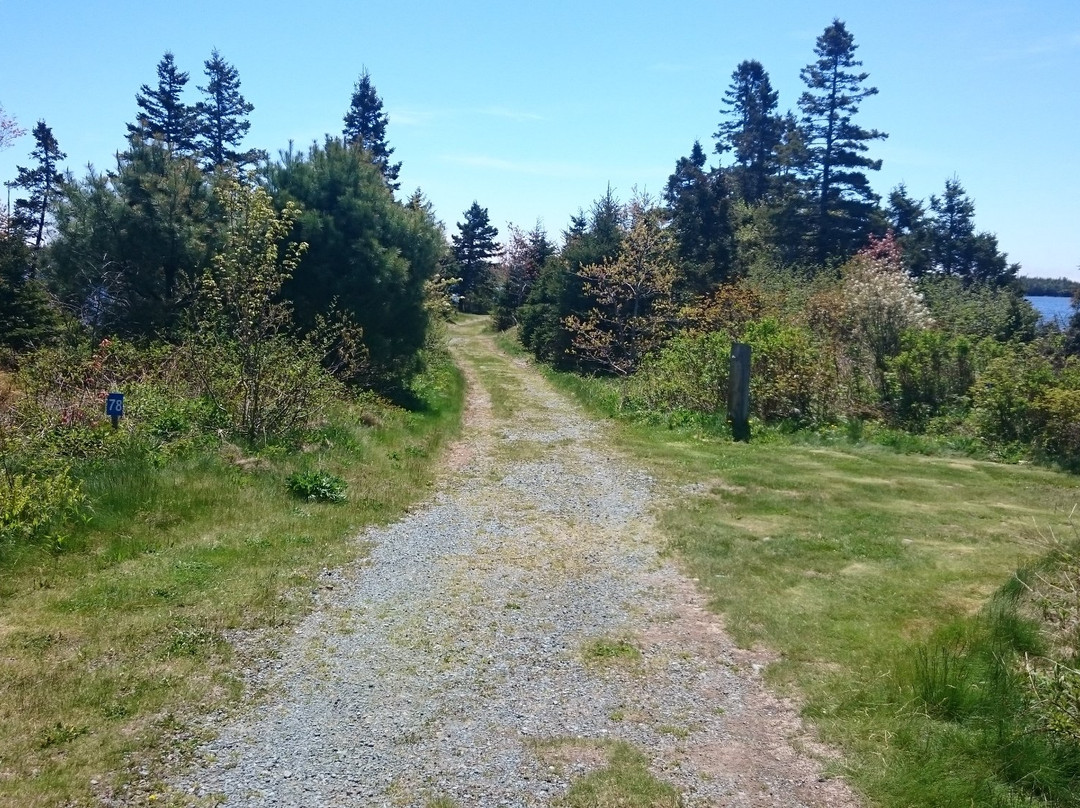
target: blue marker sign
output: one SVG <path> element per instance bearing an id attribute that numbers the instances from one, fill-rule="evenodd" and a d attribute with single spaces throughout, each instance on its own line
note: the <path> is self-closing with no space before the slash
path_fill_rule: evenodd
<path id="1" fill-rule="evenodd" d="M 105 408 L 107 414 L 110 418 L 114 428 L 118 428 L 119 419 L 124 415 L 124 395 L 121 393 L 108 393 Z"/>

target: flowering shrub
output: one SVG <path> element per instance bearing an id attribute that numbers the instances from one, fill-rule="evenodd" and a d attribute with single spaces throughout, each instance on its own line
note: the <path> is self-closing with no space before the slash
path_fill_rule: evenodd
<path id="1" fill-rule="evenodd" d="M 844 313 L 852 328 L 851 349 L 857 360 L 871 376 L 878 392 L 884 396 L 886 389 L 887 360 L 899 352 L 903 331 L 928 328 L 932 323 L 929 312 L 914 284 L 904 269 L 901 250 L 891 232 L 880 239 L 871 238 L 869 246 L 858 253 L 842 270 Z"/>

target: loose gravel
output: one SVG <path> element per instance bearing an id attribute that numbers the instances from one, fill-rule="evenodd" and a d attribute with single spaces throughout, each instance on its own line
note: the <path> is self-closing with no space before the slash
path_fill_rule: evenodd
<path id="1" fill-rule="evenodd" d="M 215 740 L 201 747 L 191 768 L 172 783 L 172 797 L 235 806 L 429 806 L 533 806 L 556 805 L 575 779 L 605 764 L 604 741 L 623 740 L 646 753 L 653 775 L 676 786 L 686 806 L 856 806 L 842 780 L 821 777 L 818 750 L 802 730 L 794 710 L 765 691 L 757 673 L 766 658 L 736 649 L 694 589 L 662 551 L 650 515 L 657 499 L 657 483 L 607 446 L 604 432 L 526 366 L 498 354 L 489 338 L 472 330 L 455 337 L 455 349 L 470 379 L 470 417 L 455 471 L 448 474 L 433 501 L 395 524 L 357 537 L 373 549 L 361 564 L 324 573 L 315 610 L 278 647 L 275 656 L 246 671 L 253 698 L 247 709 L 217 719 Z M 509 417 L 495 417 L 478 369 L 499 374 L 501 388 L 513 388 Z M 589 651 L 597 641 L 631 643 L 641 656 L 598 658 Z"/>

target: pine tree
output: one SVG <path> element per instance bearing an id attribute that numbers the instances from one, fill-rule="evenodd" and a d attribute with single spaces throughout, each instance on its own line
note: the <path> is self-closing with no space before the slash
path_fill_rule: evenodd
<path id="1" fill-rule="evenodd" d="M 41 281 L 29 277 L 33 264 L 33 257 L 25 242 L 16 231 L 0 227 L 0 346 L 12 351 L 19 352 L 49 341 L 56 336 L 59 326 L 59 317 Z"/>
<path id="2" fill-rule="evenodd" d="M 946 181 L 944 194 L 940 197 L 930 196 L 930 207 L 933 217 L 930 226 L 932 243 L 930 251 L 934 271 L 944 275 L 959 277 L 965 284 L 980 283 L 1003 285 L 1014 279 L 1020 269 L 1017 264 L 1008 264 L 1007 255 L 999 251 L 996 236 L 985 232 L 976 233 L 974 224 L 975 206 L 956 177 Z"/>
<path id="3" fill-rule="evenodd" d="M 465 297 L 482 298 L 476 302 L 479 308 L 485 308 L 490 301 L 482 299 L 491 293 L 487 287 L 490 280 L 491 259 L 499 253 L 499 246 L 495 240 L 499 230 L 490 224 L 488 211 L 475 201 L 464 214 L 465 219 L 457 225 L 460 234 L 452 236 L 454 257 L 459 266 L 461 281 L 457 292 Z"/>
<path id="4" fill-rule="evenodd" d="M 674 173 L 669 177 L 664 196 L 678 242 L 680 258 L 689 263 L 686 281 L 693 292 L 704 291 L 727 277 L 732 259 L 732 250 L 729 208 L 722 172 L 709 172 L 705 170 L 706 158 L 700 143 L 695 140 L 690 156 L 678 159 Z"/>
<path id="5" fill-rule="evenodd" d="M 931 271 L 932 258 L 931 253 L 932 237 L 925 207 L 922 202 L 909 196 L 905 185 L 901 183 L 890 194 L 886 213 L 891 227 L 902 251 L 905 269 L 911 277 L 918 278 Z"/>
<path id="6" fill-rule="evenodd" d="M 391 190 L 398 190 L 400 184 L 396 182 L 402 163 L 390 163 L 390 157 L 395 150 L 386 144 L 386 127 L 389 119 L 382 110 L 383 104 L 372 83 L 369 73 L 365 67 L 355 84 L 349 109 L 344 117 L 343 139 L 347 145 L 360 147 L 369 153 L 373 162 L 378 166 Z"/>
<path id="7" fill-rule="evenodd" d="M 803 114 L 802 126 L 812 161 L 816 190 L 816 257 L 819 262 L 852 253 L 865 239 L 878 198 L 871 188 L 864 170 L 880 170 L 881 161 L 865 157 L 869 141 L 886 138 L 884 133 L 863 128 L 852 122 L 862 101 L 878 92 L 876 88 L 862 86 L 870 74 L 852 71 L 863 64 L 853 57 L 857 46 L 844 24 L 837 18 L 817 40 L 815 49 L 818 59 L 801 70 L 801 77 L 809 89 L 800 96 L 799 106 Z"/>
<path id="8" fill-rule="evenodd" d="M 777 171 L 776 152 L 780 144 L 783 130 L 782 121 L 776 113 L 779 94 L 772 89 L 768 74 L 759 61 L 750 60 L 740 63 L 732 75 L 732 82 L 724 97 L 726 108 L 720 111 L 729 118 L 721 124 L 715 136 L 717 153 L 733 152 L 735 164 L 734 176 L 742 198 L 750 204 L 756 204 L 766 197 L 770 179 Z"/>
<path id="9" fill-rule="evenodd" d="M 254 163 L 266 156 L 259 150 L 237 151 L 238 147 L 250 128 L 250 122 L 246 118 L 254 108 L 240 93 L 240 82 L 237 69 L 222 58 L 218 50 L 214 49 L 209 60 L 204 63 L 208 84 L 204 87 L 199 87 L 207 99 L 196 104 L 197 126 L 197 140 L 204 159 L 204 166 L 209 170 L 231 164 L 240 168 Z"/>
<path id="10" fill-rule="evenodd" d="M 29 196 L 16 201 L 14 207 L 14 223 L 26 235 L 35 250 L 40 250 L 44 242 L 46 225 L 50 209 L 63 188 L 64 179 L 58 168 L 60 162 L 66 158 L 66 154 L 61 152 L 50 127 L 43 120 L 38 122 L 33 131 L 35 146 L 30 155 L 36 163 L 34 168 L 17 167 L 18 174 L 13 186 L 28 190 Z"/>
<path id="11" fill-rule="evenodd" d="M 158 83 L 156 89 L 144 84 L 136 96 L 136 101 L 140 111 L 136 124 L 128 124 L 128 136 L 130 140 L 140 139 L 145 143 L 161 142 L 170 154 L 189 155 L 195 151 L 196 110 L 183 102 L 181 97 L 190 75 L 177 69 L 172 52 L 166 52 L 157 67 Z"/>

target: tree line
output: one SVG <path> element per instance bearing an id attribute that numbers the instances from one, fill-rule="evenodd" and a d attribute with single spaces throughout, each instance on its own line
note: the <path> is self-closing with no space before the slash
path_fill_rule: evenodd
<path id="1" fill-rule="evenodd" d="M 499 328 L 517 327 L 518 339 L 539 359 L 570 370 L 620 378 L 622 407 L 649 417 L 707 419 L 723 412 L 728 353 L 732 340 L 748 342 L 754 347 L 754 409 L 759 420 L 828 431 L 840 423 L 873 423 L 923 434 L 945 433 L 974 450 L 1013 457 L 1033 452 L 1071 463 L 1080 455 L 1080 362 L 1080 314 L 1064 332 L 1038 327 L 1038 315 L 1023 297 L 1017 266 L 1000 249 L 995 235 L 976 228 L 974 203 L 957 177 L 946 178 L 942 191 L 920 200 L 901 184 L 883 198 L 874 191 L 868 176 L 882 166 L 872 147 L 888 135 L 861 123 L 861 104 L 877 93 L 856 55 L 856 42 L 844 23 L 835 19 L 816 40 L 813 58 L 800 73 L 805 87 L 793 110 L 780 113 L 779 98 L 762 63 L 750 59 L 737 64 L 724 97 L 713 145 L 714 166 L 699 139 L 676 163 L 660 199 L 639 195 L 624 203 L 610 187 L 587 211 L 578 211 L 556 246 L 539 225 L 528 233 L 513 228 L 500 260 L 487 262 L 489 305 Z"/>
<path id="2" fill-rule="evenodd" d="M 17 353 L 76 332 L 98 340 L 105 336 L 178 342 L 190 331 L 202 279 L 224 247 L 229 224 L 218 191 L 236 181 L 265 190 L 280 212 L 292 204 L 298 210 L 283 238 L 289 245 L 306 244 L 305 253 L 282 281 L 280 295 L 292 308 L 292 327 L 298 337 L 309 335 L 332 319 L 349 325 L 364 357 L 350 381 L 388 391 L 403 386 L 418 368 L 427 328 L 425 283 L 441 273 L 451 274 L 452 259 L 441 224 L 421 192 L 398 200 L 400 166 L 386 140 L 387 115 L 367 69 L 360 72 L 345 112 L 341 133 L 301 151 L 291 145 L 272 161 L 265 150 L 245 146 L 253 105 L 244 98 L 237 69 L 216 50 L 204 64 L 205 82 L 198 86 L 199 100 L 190 103 L 186 94 L 190 78 L 167 51 L 157 65 L 157 83 L 143 84 L 135 96 L 135 119 L 126 125 L 125 145 L 109 170 L 90 169 L 82 179 L 59 171 L 65 157 L 50 127 L 42 120 L 34 128 L 30 166 L 20 166 L 11 187 L 22 191 L 4 225 L 0 310 L 14 314 L 0 324 L 0 344 Z M 13 139 L 14 122 L 5 116 L 5 145 Z"/>

